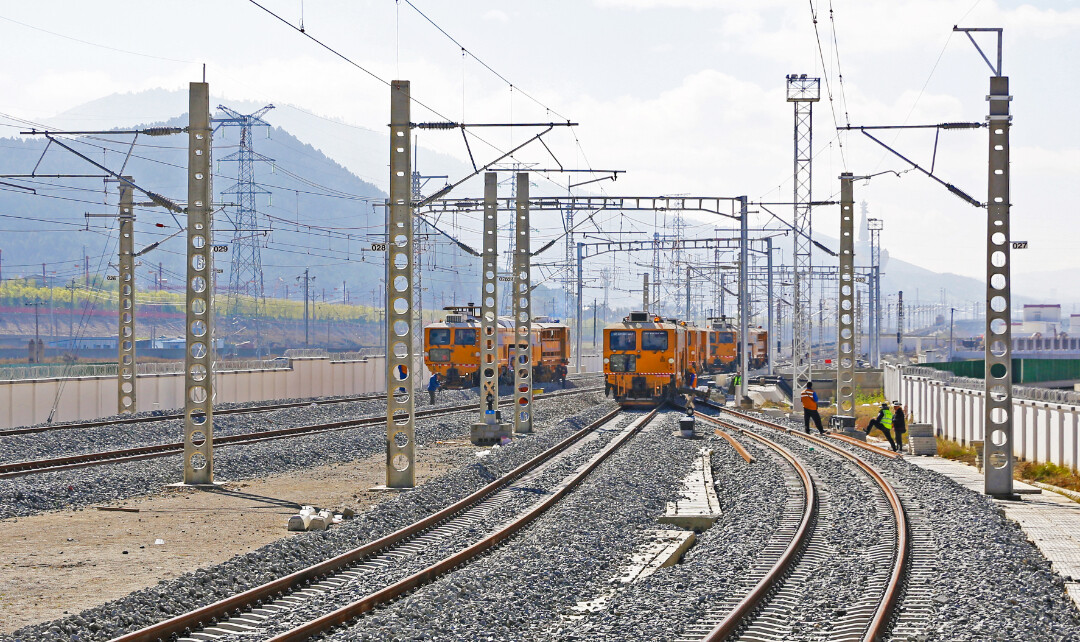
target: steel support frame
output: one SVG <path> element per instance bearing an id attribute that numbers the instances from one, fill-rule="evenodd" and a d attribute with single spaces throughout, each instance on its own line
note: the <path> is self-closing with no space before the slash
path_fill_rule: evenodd
<path id="1" fill-rule="evenodd" d="M 1011 124 L 1009 84 L 1008 77 L 996 75 L 990 78 L 989 107 L 989 145 L 987 219 L 985 360 L 984 451 L 985 494 L 997 496 L 1011 496 L 1013 492 L 1013 435 L 1011 310 L 1010 167 L 1009 133 Z"/>
<path id="2" fill-rule="evenodd" d="M 768 343 L 773 341 L 776 336 L 776 331 L 774 315 L 774 289 L 773 256 L 772 237 L 766 237 L 767 267 L 767 323 L 768 337 L 766 347 L 768 373 L 770 376 L 774 374 L 774 363 L 779 355 L 772 352 Z"/>
<path id="3" fill-rule="evenodd" d="M 748 260 L 749 252 L 748 223 L 749 212 L 748 207 L 748 200 L 746 196 L 738 197 L 740 212 L 739 273 L 738 293 L 739 339 L 741 348 L 739 352 L 739 384 L 736 391 L 737 396 L 736 403 L 740 404 L 746 396 L 747 386 L 749 344 L 748 340 L 749 320 Z"/>
<path id="4" fill-rule="evenodd" d="M 118 414 L 137 413 L 135 330 L 135 294 L 133 226 L 134 222 L 133 201 L 133 189 L 129 183 L 121 182 L 119 207 L 118 298 L 119 322 L 118 347 Z M 129 181 L 131 177 L 123 177 Z"/>
<path id="5" fill-rule="evenodd" d="M 191 82 L 189 98 L 189 139 L 188 176 L 185 356 L 184 471 L 184 484 L 213 484 L 213 401 L 214 397 L 213 352 L 214 276 L 212 248 L 212 177 L 211 166 L 212 134 L 209 105 L 209 84 L 202 82 Z"/>
<path id="6" fill-rule="evenodd" d="M 498 176 L 496 172 L 487 172 L 485 176 L 485 192 L 482 252 L 483 272 L 482 276 L 481 325 L 481 423 L 497 422 L 499 398 L 498 381 L 499 376 L 498 343 L 498 255 L 497 244 L 498 230 L 497 201 Z"/>
<path id="7" fill-rule="evenodd" d="M 812 177 L 812 106 L 820 97 L 820 79 L 789 76 L 787 82 L 788 101 L 794 103 L 794 185 L 793 192 L 794 282 L 792 328 L 792 378 L 793 410 L 797 413 L 802 410 L 801 393 L 812 377 L 810 312 L 811 303 L 810 272 L 812 261 L 811 225 Z"/>
<path id="8" fill-rule="evenodd" d="M 515 350 L 514 369 L 515 393 L 514 428 L 516 434 L 532 433 L 533 407 L 532 316 L 531 309 L 531 263 L 529 205 L 529 173 L 520 171 L 517 175 L 515 226 L 514 273 L 513 311 L 515 324 L 514 345 Z M 578 315 L 578 341 L 580 344 L 583 325 Z M 581 358 L 579 350 L 578 356 L 579 362 Z"/>
<path id="9" fill-rule="evenodd" d="M 836 401 L 839 415 L 854 416 L 855 406 L 855 355 L 854 348 L 855 338 L 854 309 L 855 302 L 854 253 L 854 197 L 853 192 L 854 174 L 845 172 L 841 175 L 840 208 L 839 284 L 837 315 L 838 323 L 837 346 Z"/>
<path id="10" fill-rule="evenodd" d="M 413 350 L 413 260 L 413 205 L 411 189 L 411 164 L 410 81 L 395 80 L 391 84 L 390 169 L 386 271 L 386 378 L 388 391 L 386 425 L 386 488 L 411 488 L 415 486 L 415 436 L 414 432 L 415 406 L 414 392 L 417 373 L 414 369 Z"/>

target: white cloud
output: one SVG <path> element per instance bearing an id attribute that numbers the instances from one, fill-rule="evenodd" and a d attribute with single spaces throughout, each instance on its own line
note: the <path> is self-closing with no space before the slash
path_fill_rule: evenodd
<path id="1" fill-rule="evenodd" d="M 509 16 L 503 11 L 498 9 L 493 9 L 486 12 L 483 16 L 483 20 L 504 23 L 508 23 L 510 20 Z"/>

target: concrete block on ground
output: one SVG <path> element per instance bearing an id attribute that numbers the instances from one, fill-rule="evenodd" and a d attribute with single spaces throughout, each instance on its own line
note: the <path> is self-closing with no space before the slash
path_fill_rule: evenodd
<path id="1" fill-rule="evenodd" d="M 932 425 L 930 424 L 912 424 L 907 427 L 908 445 L 909 452 L 913 455 L 928 456 L 936 456 L 937 452 L 937 444 Z"/>
<path id="2" fill-rule="evenodd" d="M 630 565 L 624 569 L 624 574 L 613 580 L 624 584 L 633 582 L 647 577 L 659 569 L 671 566 L 679 562 L 683 555 L 694 543 L 696 539 L 694 532 L 683 530 L 659 530 L 646 533 L 648 539 L 633 552 Z"/>
<path id="3" fill-rule="evenodd" d="M 658 522 L 694 530 L 705 530 L 711 527 L 721 515 L 720 505 L 716 495 L 711 468 L 711 449 L 701 449 L 694 460 L 692 470 L 684 480 L 680 499 L 674 502 L 669 502 L 664 515 L 659 518 Z"/>
<path id="4" fill-rule="evenodd" d="M 512 438 L 512 428 L 510 424 L 506 423 L 475 423 L 471 425 L 470 436 L 470 440 L 473 445 L 480 446 L 491 446 L 501 444 L 503 440 Z"/>

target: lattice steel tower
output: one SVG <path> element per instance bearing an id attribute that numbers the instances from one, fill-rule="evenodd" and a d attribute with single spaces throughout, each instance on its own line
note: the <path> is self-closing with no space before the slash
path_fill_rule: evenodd
<path id="1" fill-rule="evenodd" d="M 259 319 L 264 297 L 264 287 L 255 196 L 270 193 L 256 186 L 254 171 L 254 161 L 269 162 L 273 160 L 255 152 L 252 146 L 252 132 L 254 126 L 270 126 L 261 117 L 274 107 L 271 103 L 251 114 L 245 115 L 222 105 L 217 108 L 226 114 L 224 118 L 214 118 L 215 129 L 225 126 L 240 127 L 240 141 L 238 150 L 220 159 L 238 163 L 237 182 L 230 187 L 222 191 L 222 195 L 233 195 L 236 205 L 234 220 L 235 228 L 230 249 L 231 255 L 231 267 L 226 314 L 229 318 L 239 316 L 242 298 L 250 297 L 254 303 L 255 343 L 258 351 L 260 338 Z"/>
<path id="2" fill-rule="evenodd" d="M 802 409 L 800 394 L 811 379 L 810 328 L 811 302 L 810 292 L 811 274 L 811 257 L 812 143 L 812 104 L 820 100 L 820 79 L 794 74 L 786 77 L 786 101 L 794 103 L 794 211 L 793 215 L 794 241 L 794 275 L 792 379 L 793 409 L 797 412 Z"/>

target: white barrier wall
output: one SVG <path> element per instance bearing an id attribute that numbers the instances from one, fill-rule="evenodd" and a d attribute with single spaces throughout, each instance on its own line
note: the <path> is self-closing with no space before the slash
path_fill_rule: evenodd
<path id="1" fill-rule="evenodd" d="M 223 371 L 215 373 L 215 404 L 365 394 L 385 391 L 385 359 L 381 355 L 346 361 L 334 361 L 328 356 L 305 358 L 293 358 L 279 368 Z M 87 420 L 116 415 L 117 411 L 117 379 L 114 375 L 99 377 L 55 378 L 0 381 L 0 429 L 45 423 L 55 403 L 54 423 Z M 137 411 L 173 411 L 183 407 L 183 376 L 179 373 L 138 375 Z M 600 355 L 585 355 L 582 360 L 586 372 L 600 372 L 601 360 Z M 425 390 L 430 373 L 425 368 L 416 384 L 418 391 Z"/>
<path id="2" fill-rule="evenodd" d="M 951 384 L 949 377 L 942 378 L 904 374 L 901 367 L 886 365 L 885 370 L 885 389 L 888 400 L 900 400 L 910 411 L 909 423 L 928 423 L 934 426 L 935 434 L 966 445 L 974 441 L 983 441 L 985 433 L 983 422 L 985 391 Z M 1080 404 L 1041 400 L 1021 397 L 1014 388 L 1013 406 L 1014 456 L 1024 460 L 1038 463 L 1047 462 L 1068 467 L 1075 471 L 1080 467 Z"/>

